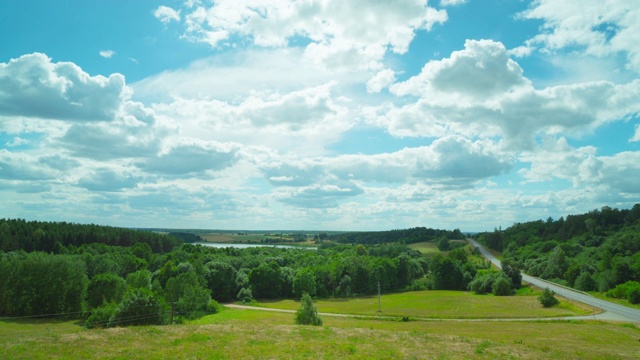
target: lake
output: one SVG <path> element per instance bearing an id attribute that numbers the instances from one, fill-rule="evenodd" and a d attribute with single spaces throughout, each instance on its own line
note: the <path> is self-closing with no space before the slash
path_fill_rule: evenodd
<path id="1" fill-rule="evenodd" d="M 294 249 L 298 249 L 317 250 L 317 247 L 300 246 L 284 245 L 267 244 L 253 243 L 245 243 L 241 244 L 231 243 L 216 243 L 198 242 L 193 245 L 199 245 L 218 248 L 228 248 L 226 247 L 245 249 L 243 248 L 264 247 L 289 248 Z"/>

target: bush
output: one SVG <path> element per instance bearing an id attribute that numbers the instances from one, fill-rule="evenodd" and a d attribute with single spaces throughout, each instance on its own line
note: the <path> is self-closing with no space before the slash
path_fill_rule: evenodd
<path id="1" fill-rule="evenodd" d="M 112 303 L 91 310 L 91 314 L 84 323 L 83 326 L 85 329 L 102 328 L 107 327 L 108 324 L 111 317 L 115 312 L 117 305 Z"/>
<path id="2" fill-rule="evenodd" d="M 552 307 L 560 303 L 559 302 L 555 297 L 555 293 L 551 290 L 549 288 L 545 288 L 545 289 L 542 294 L 538 297 L 538 299 L 543 306 L 543 307 L 547 308 Z"/>
<path id="3" fill-rule="evenodd" d="M 247 288 L 241 288 L 238 293 L 237 295 L 237 299 L 241 301 L 243 303 L 247 303 L 252 301 L 253 297 L 251 289 Z"/>
<path id="4" fill-rule="evenodd" d="M 506 275 L 501 274 L 494 282 L 492 286 L 492 293 L 497 296 L 506 296 L 511 294 L 512 292 L 511 281 Z"/>
<path id="5" fill-rule="evenodd" d="M 214 314 L 219 313 L 222 309 L 221 305 L 215 300 L 213 299 L 208 303 L 206 311 L 209 314 Z"/>
<path id="6" fill-rule="evenodd" d="M 640 287 L 632 287 L 628 292 L 627 298 L 630 303 L 633 304 L 639 304 L 640 302 Z"/>
<path id="7" fill-rule="evenodd" d="M 295 318 L 295 323 L 301 325 L 309 325 L 322 326 L 322 320 L 319 316 L 316 308 L 314 304 L 310 295 L 306 293 L 302 295 L 301 302 L 301 307 L 296 311 Z"/>
<path id="8" fill-rule="evenodd" d="M 582 272 L 575 281 L 575 288 L 579 290 L 586 291 L 593 291 L 597 288 L 597 284 L 591 275 L 587 272 Z"/>

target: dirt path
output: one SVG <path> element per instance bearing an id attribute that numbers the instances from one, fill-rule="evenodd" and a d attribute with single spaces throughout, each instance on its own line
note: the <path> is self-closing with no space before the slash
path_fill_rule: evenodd
<path id="1" fill-rule="evenodd" d="M 599 314 L 579 316 L 563 317 L 537 318 L 510 318 L 498 319 L 494 318 L 486 319 L 451 319 L 410 317 L 412 320 L 423 321 L 448 321 L 471 322 L 494 321 L 500 321 L 504 322 L 515 321 L 558 321 L 581 320 L 626 321 L 629 320 L 616 314 L 608 312 L 604 312 Z M 362 315 L 348 314 L 328 313 L 318 312 L 322 316 L 343 317 L 390 320 L 399 320 L 402 318 L 397 316 L 375 315 Z M 278 309 L 268 308 L 252 306 L 232 304 L 224 304 L 224 306 L 232 309 L 289 313 L 295 314 L 296 310 Z"/>

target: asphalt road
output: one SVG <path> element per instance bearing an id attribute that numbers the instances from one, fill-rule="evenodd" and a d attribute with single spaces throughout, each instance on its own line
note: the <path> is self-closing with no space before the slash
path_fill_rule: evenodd
<path id="1" fill-rule="evenodd" d="M 556 294 L 565 298 L 575 300 L 594 307 L 604 310 L 604 313 L 595 315 L 594 318 L 610 320 L 628 321 L 640 323 L 640 310 L 638 310 L 593 297 L 591 295 L 546 281 L 539 278 L 530 276 L 522 273 L 522 280 L 541 288 L 548 288 L 555 292 Z M 488 251 L 481 245 L 472 239 L 468 238 L 468 241 L 479 249 L 483 256 L 489 260 L 500 269 L 501 265 L 499 260 Z"/>

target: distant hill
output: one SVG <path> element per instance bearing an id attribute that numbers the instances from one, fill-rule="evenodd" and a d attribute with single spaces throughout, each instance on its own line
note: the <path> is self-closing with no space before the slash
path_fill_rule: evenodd
<path id="1" fill-rule="evenodd" d="M 444 237 L 451 240 L 458 239 L 464 239 L 465 237 L 458 228 L 452 231 L 434 229 L 423 227 L 418 227 L 409 229 L 371 232 L 351 232 L 329 235 L 327 239 L 341 243 L 366 244 L 377 244 L 397 242 L 406 244 L 430 241 Z"/>

